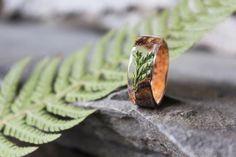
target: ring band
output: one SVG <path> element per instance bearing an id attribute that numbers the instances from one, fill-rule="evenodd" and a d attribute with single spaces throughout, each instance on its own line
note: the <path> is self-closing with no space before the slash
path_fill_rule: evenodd
<path id="1" fill-rule="evenodd" d="M 137 105 L 144 107 L 154 107 L 159 105 L 164 95 L 166 86 L 168 70 L 169 66 L 169 60 L 168 47 L 164 39 L 159 37 L 147 36 L 140 36 L 136 40 L 131 52 L 128 67 L 128 88 L 129 98 L 131 102 Z"/>

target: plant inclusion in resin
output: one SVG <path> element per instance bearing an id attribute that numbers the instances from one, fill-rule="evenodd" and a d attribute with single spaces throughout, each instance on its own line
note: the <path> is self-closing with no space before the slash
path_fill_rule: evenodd
<path id="1" fill-rule="evenodd" d="M 140 106 L 149 107 L 154 107 L 159 103 L 162 98 L 164 94 L 167 75 L 168 69 L 168 49 L 166 44 L 164 40 L 160 38 L 156 37 L 142 36 L 137 39 L 133 48 L 131 52 L 128 67 L 128 87 L 129 97 L 132 102 Z"/>

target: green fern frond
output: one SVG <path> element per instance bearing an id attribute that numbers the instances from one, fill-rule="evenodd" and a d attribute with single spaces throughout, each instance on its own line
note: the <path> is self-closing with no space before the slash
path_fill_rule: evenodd
<path id="1" fill-rule="evenodd" d="M 90 45 L 87 45 L 83 47 L 80 51 L 76 53 L 74 62 L 72 66 L 72 69 L 70 81 L 73 83 L 78 83 L 78 80 L 79 82 L 81 78 L 85 75 L 87 68 L 87 55 L 89 51 L 90 47 Z"/>
<path id="2" fill-rule="evenodd" d="M 139 34 L 140 36 L 141 27 L 140 29 L 139 24 L 137 24 L 133 27 L 135 28 L 130 28 L 130 30 L 128 34 L 127 32 L 126 39 L 124 47 L 125 45 L 125 49 L 123 50 L 123 54 L 125 57 L 126 59 L 130 54 L 131 49 L 133 46 L 134 42 L 136 39 Z"/>
<path id="3" fill-rule="evenodd" d="M 24 156 L 36 150 L 38 148 L 36 147 L 20 147 L 13 143 L 8 140 L 4 135 L 0 134 L 0 153 L 2 157 L 19 157 Z"/>
<path id="4" fill-rule="evenodd" d="M 0 105 L 1 109 L 0 112 L 2 112 L 2 115 L 8 113 L 10 109 L 10 106 L 12 102 L 13 101 L 15 96 L 18 83 L 25 66 L 29 62 L 29 58 L 27 58 L 17 63 L 10 71 L 6 76 L 1 85 L 0 98 Z"/>
<path id="5" fill-rule="evenodd" d="M 51 113 L 62 117 L 75 118 L 73 119 L 79 118 L 83 118 L 95 112 L 95 110 L 91 109 L 89 110 L 81 109 L 77 107 L 70 105 L 66 105 L 60 102 L 56 101 L 51 101 L 51 102 L 49 101 L 46 105 L 46 110 Z"/>
<path id="6" fill-rule="evenodd" d="M 168 44 L 170 56 L 171 59 L 183 53 L 189 48 L 217 24 L 232 14 L 236 8 L 236 4 L 235 0 L 228 0 L 224 1 L 216 0 L 194 0 L 194 10 L 190 9 L 190 2 L 186 0 L 182 0 L 175 8 L 151 16 L 132 27 L 124 27 L 119 31 L 114 30 L 104 36 L 93 49 L 88 45 L 68 57 L 60 65 L 60 58 L 46 59 L 38 63 L 27 81 L 23 84 L 22 88 L 18 90 L 20 78 L 29 59 L 23 60 L 14 65 L 1 83 L 0 94 L 0 156 L 7 157 L 16 157 L 25 155 L 35 150 L 39 144 L 45 143 L 54 140 L 60 136 L 60 132 L 76 125 L 83 121 L 86 117 L 95 112 L 95 110 L 79 108 L 67 103 L 74 103 L 78 101 L 90 101 L 102 98 L 121 86 L 126 85 L 126 70 L 131 49 L 135 40 L 138 35 L 159 35 L 165 38 Z M 10 137 L 31 144 L 37 144 L 36 147 L 25 147 L 19 146 L 7 138 Z M 139 75 L 143 75 L 142 69 L 148 67 L 143 65 L 140 69 Z M 93 52 L 92 56 L 88 52 Z"/>
<path id="7" fill-rule="evenodd" d="M 68 129 L 76 125 L 84 119 L 85 117 L 80 118 L 76 119 L 71 119 L 67 120 L 63 119 L 58 119 L 58 117 L 56 117 L 50 114 L 45 111 L 39 111 L 41 112 L 31 113 L 33 112 L 28 112 L 26 118 L 26 124 L 32 126 L 33 126 L 43 131 L 50 132 L 57 132 L 62 131 L 66 129 Z"/>
<path id="8" fill-rule="evenodd" d="M 11 120 L 13 121 L 9 122 L 6 124 L 5 125 L 3 132 L 4 135 L 14 137 L 22 141 L 31 143 L 36 144 L 40 144 L 47 143 L 56 139 L 61 135 L 59 134 L 54 134 L 46 133 L 28 125 L 27 126 L 23 120 Z"/>
<path id="9" fill-rule="evenodd" d="M 49 61 L 48 57 L 37 64 L 36 67 L 32 73 L 30 77 L 26 83 L 21 90 L 19 95 L 15 100 L 13 104 L 11 106 L 11 110 L 15 113 L 21 109 L 22 107 L 30 104 L 31 97 L 32 95 L 32 90 L 33 92 L 36 88 L 37 84 L 39 80 L 40 75 L 43 69 L 48 62 Z"/>
<path id="10" fill-rule="evenodd" d="M 66 89 L 69 85 L 70 77 L 72 66 L 75 61 L 76 57 L 76 55 L 72 55 L 68 57 L 63 61 L 63 62 L 61 66 L 57 75 L 56 81 L 55 82 L 54 89 L 56 93 L 60 93 L 62 90 Z"/>
<path id="11" fill-rule="evenodd" d="M 45 96 L 48 96 L 52 91 L 52 82 L 54 78 L 55 72 L 56 74 L 57 67 L 59 63 L 60 60 L 57 58 L 53 58 L 55 59 L 52 59 L 45 69 L 42 72 L 39 81 L 35 90 L 32 96 L 32 101 L 36 102 L 40 101 L 40 100 L 45 98 Z"/>
<path id="12" fill-rule="evenodd" d="M 153 62 L 154 54 L 155 53 L 145 54 L 142 52 L 138 50 L 137 51 L 137 52 L 133 54 L 134 62 L 135 62 L 135 66 L 137 67 L 134 73 L 133 74 L 133 83 L 132 83 L 135 89 L 137 88 L 137 86 L 138 82 L 142 81 L 145 78 L 151 78 Z"/>
<path id="13" fill-rule="evenodd" d="M 124 50 L 124 46 L 123 45 L 125 41 L 125 39 L 127 32 L 127 28 L 125 28 L 121 29 L 122 30 L 116 32 L 114 36 L 113 40 L 111 44 L 111 49 L 107 55 L 107 63 L 110 65 L 106 67 L 109 69 L 111 67 L 117 67 L 117 66 L 119 62 L 120 59 L 121 61 L 121 52 L 125 51 Z"/>
<path id="14" fill-rule="evenodd" d="M 73 87 L 69 80 L 70 80 L 72 76 L 66 74 L 71 74 L 72 69 L 72 65 L 74 65 L 77 59 L 70 61 L 71 55 L 65 61 L 66 63 L 59 70 L 58 75 L 59 75 L 54 84 L 55 77 L 59 63 L 59 58 L 50 59 L 45 59 L 38 63 L 29 78 L 17 94 L 17 89 L 20 78 L 25 66 L 29 61 L 29 59 L 24 59 L 11 68 L 10 72 L 5 77 L 0 89 L 1 93 L 1 107 L 0 132 L 1 130 L 0 139 L 0 156 L 7 156 L 12 157 L 25 155 L 35 150 L 38 147 L 22 147 L 16 145 L 6 138 L 8 136 L 24 142 L 38 145 L 52 141 L 61 136 L 58 132 L 72 127 L 81 122 L 96 110 L 89 110 L 67 105 L 65 105 L 65 92 L 72 91 Z M 48 106 L 50 101 L 50 103 L 53 107 Z M 54 85 L 55 91 L 53 88 Z"/>
<path id="15" fill-rule="evenodd" d="M 114 33 L 113 31 L 112 31 L 108 33 L 102 38 L 100 40 L 97 44 L 95 48 L 95 50 L 91 59 L 92 64 L 90 64 L 89 69 L 89 71 L 94 72 L 95 70 L 95 72 L 101 68 L 104 63 L 103 63 L 106 53 L 105 55 L 106 49 L 108 45 L 107 43 L 111 40 L 111 38 Z"/>

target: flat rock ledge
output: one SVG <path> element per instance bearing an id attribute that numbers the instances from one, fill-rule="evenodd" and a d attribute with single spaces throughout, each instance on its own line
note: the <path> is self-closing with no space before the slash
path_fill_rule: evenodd
<path id="1" fill-rule="evenodd" d="M 66 147 L 77 149 L 84 152 L 87 152 L 92 155 L 106 157 L 119 157 L 124 156 L 131 157 L 167 157 L 171 156 L 176 157 L 236 157 L 236 109 L 236 98 L 231 98 L 229 102 L 227 98 L 219 98 L 214 100 L 194 101 L 185 101 L 165 97 L 161 107 L 153 110 L 140 108 L 130 103 L 127 97 L 127 90 L 122 90 L 111 95 L 104 100 L 95 102 L 83 103 L 78 103 L 74 105 L 89 108 L 95 108 L 99 111 L 91 116 L 80 125 L 66 132 L 62 138 L 56 142 Z"/>

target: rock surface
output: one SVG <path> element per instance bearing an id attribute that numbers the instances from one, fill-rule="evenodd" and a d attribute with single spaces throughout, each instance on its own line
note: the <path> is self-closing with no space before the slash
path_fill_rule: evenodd
<path id="1" fill-rule="evenodd" d="M 98 112 L 90 117 L 81 125 L 67 132 L 58 142 L 62 145 L 67 147 L 76 148 L 94 155 L 106 157 L 117 157 L 124 156 L 141 157 L 145 156 L 152 157 L 165 157 L 169 156 L 178 157 L 203 157 L 207 156 L 214 157 L 236 157 L 236 100 L 235 94 L 236 84 L 236 74 L 232 72 L 236 64 L 232 59 L 226 59 L 204 55 L 186 55 L 173 63 L 170 72 L 169 86 L 167 94 L 176 98 L 166 97 L 160 107 L 154 110 L 140 108 L 130 103 L 127 96 L 127 90 L 125 89 L 111 95 L 105 99 L 97 102 L 81 103 L 74 104 L 78 106 L 97 108 Z M 178 69 L 184 63 L 185 67 Z M 182 81 L 181 87 L 177 86 Z M 222 64 L 218 64 L 220 60 Z M 189 62 L 189 66 L 185 66 Z M 227 84 L 222 82 L 228 82 L 228 86 Z"/>

